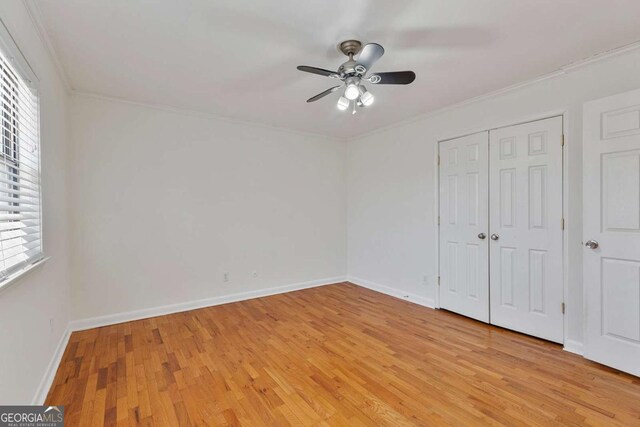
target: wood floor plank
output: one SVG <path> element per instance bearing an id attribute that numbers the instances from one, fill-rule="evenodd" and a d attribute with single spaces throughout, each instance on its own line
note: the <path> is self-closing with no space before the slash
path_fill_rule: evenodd
<path id="1" fill-rule="evenodd" d="M 428 309 L 347 283 L 342 283 L 73 333 L 45 403 L 65 406 L 66 425 L 192 426 L 209 425 L 248 426 L 331 426 L 468 425 L 515 426 L 587 425 L 640 426 L 640 379 L 563 351 L 558 345 L 478 322 L 448 312 Z"/>

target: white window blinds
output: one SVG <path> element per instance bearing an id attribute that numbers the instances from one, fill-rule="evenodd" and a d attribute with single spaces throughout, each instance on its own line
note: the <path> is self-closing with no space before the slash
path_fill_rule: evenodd
<path id="1" fill-rule="evenodd" d="M 12 64 L 13 59 L 4 51 L 0 50 L 0 121 L 1 125 L 0 158 L 0 282 L 16 271 L 42 258 L 42 239 L 40 199 L 39 122 L 37 94 L 27 84 Z"/>

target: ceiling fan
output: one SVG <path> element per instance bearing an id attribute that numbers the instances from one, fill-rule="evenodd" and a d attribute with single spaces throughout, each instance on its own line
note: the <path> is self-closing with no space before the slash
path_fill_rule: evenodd
<path id="1" fill-rule="evenodd" d="M 324 91 L 308 99 L 307 102 L 314 102 L 345 86 L 344 94 L 338 100 L 337 107 L 341 110 L 346 110 L 352 105 L 352 114 L 356 113 L 356 106 L 363 107 L 371 105 L 375 99 L 362 83 L 367 82 L 373 84 L 411 84 L 415 79 L 415 73 L 411 71 L 371 73 L 367 75 L 374 64 L 384 53 L 384 48 L 376 43 L 370 43 L 363 46 L 359 40 L 348 40 L 341 43 L 338 47 L 341 52 L 348 56 L 349 60 L 343 63 L 335 72 L 329 70 L 307 66 L 297 66 L 298 70 L 341 80 L 343 84 L 338 85 Z M 358 58 L 353 58 L 359 53 Z"/>

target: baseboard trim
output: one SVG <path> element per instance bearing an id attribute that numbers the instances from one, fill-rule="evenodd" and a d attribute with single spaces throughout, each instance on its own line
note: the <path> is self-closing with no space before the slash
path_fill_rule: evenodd
<path id="1" fill-rule="evenodd" d="M 289 292 L 345 282 L 346 276 L 333 277 L 269 288 L 192 301 L 157 307 L 77 320 L 69 322 L 65 331 L 59 342 L 52 358 L 32 400 L 32 405 L 43 405 L 53 382 L 72 332 L 137 320 L 224 304 L 285 293 Z"/>
<path id="2" fill-rule="evenodd" d="M 33 405 L 43 405 L 53 382 L 72 332 L 164 315 L 235 302 L 274 295 L 333 284 L 344 282 L 349 282 L 358 286 L 429 308 L 435 309 L 435 303 L 432 299 L 405 292 L 364 279 L 353 276 L 339 276 L 328 278 L 251 291 L 163 306 L 71 321 L 68 325 L 59 342 L 32 401 Z M 583 343 L 572 340 L 566 340 L 564 344 L 564 351 L 584 356 Z"/>
<path id="3" fill-rule="evenodd" d="M 346 280 L 351 283 L 368 289 L 401 299 L 420 305 L 430 308 L 435 308 L 435 300 L 408 293 L 361 278 L 352 276 L 347 276 Z M 568 352 L 579 355 L 584 357 L 584 344 L 578 341 L 572 340 L 565 340 L 563 349 Z"/>
<path id="4" fill-rule="evenodd" d="M 235 302 L 274 295 L 299 290 L 343 282 L 347 278 L 344 276 L 338 276 L 275 287 L 220 296 L 216 297 L 144 309 L 76 320 L 69 323 L 71 331 L 79 331 L 99 327 L 164 315 Z"/>
<path id="5" fill-rule="evenodd" d="M 368 280 L 353 276 L 347 276 L 347 281 L 359 286 L 394 297 L 401 299 L 423 306 L 434 309 L 435 307 L 435 301 L 432 299 L 409 293 L 376 283 Z"/>
<path id="6" fill-rule="evenodd" d="M 33 405 L 43 405 L 47 395 L 52 385 L 63 355 L 69 341 L 72 332 L 69 325 L 68 325 L 59 341 L 52 358 L 38 387 L 35 395 L 31 403 Z"/>
<path id="7" fill-rule="evenodd" d="M 584 356 L 584 344 L 580 342 L 572 340 L 565 340 L 563 349 L 568 352 L 576 354 L 582 356 Z"/>

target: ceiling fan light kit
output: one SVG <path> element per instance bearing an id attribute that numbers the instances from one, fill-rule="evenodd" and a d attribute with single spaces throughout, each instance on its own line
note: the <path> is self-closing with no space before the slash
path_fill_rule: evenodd
<path id="1" fill-rule="evenodd" d="M 365 106 L 370 106 L 373 102 L 375 98 L 374 97 L 370 92 L 368 92 L 364 86 L 360 86 L 360 99 L 361 103 Z"/>
<path id="2" fill-rule="evenodd" d="M 338 101 L 337 106 L 338 109 L 343 111 L 349 108 L 350 102 L 348 99 L 343 96 L 341 96 Z"/>
<path id="3" fill-rule="evenodd" d="M 360 93 L 358 86 L 359 82 L 356 77 L 349 77 L 345 82 L 346 87 L 344 95 L 348 100 L 355 100 L 359 97 Z"/>
<path id="4" fill-rule="evenodd" d="M 372 84 L 411 84 L 415 79 L 415 73 L 411 71 L 391 72 L 367 74 L 376 61 L 384 54 L 384 48 L 376 43 L 370 43 L 362 47 L 361 41 L 353 40 L 348 40 L 338 44 L 338 49 L 350 59 L 339 66 L 337 72 L 308 66 L 297 66 L 298 70 L 341 80 L 343 85 L 335 86 L 308 99 L 307 102 L 313 102 L 335 92 L 343 86 L 345 87 L 343 94 L 337 102 L 337 108 L 343 111 L 348 109 L 353 101 L 352 115 L 356 113 L 356 107 L 366 107 L 372 105 L 375 99 L 373 94 L 366 89 L 362 82 L 366 81 Z M 358 55 L 357 59 L 353 58 Z"/>

